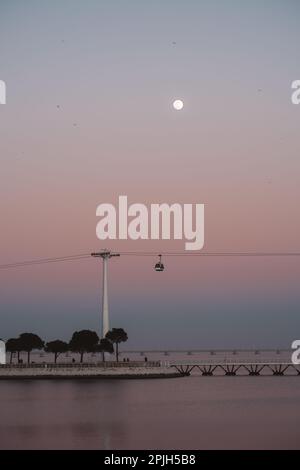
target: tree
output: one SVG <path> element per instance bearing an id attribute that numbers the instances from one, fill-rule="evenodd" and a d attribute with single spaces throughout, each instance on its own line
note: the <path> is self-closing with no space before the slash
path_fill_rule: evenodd
<path id="1" fill-rule="evenodd" d="M 113 344 L 106 338 L 104 338 L 100 340 L 100 342 L 96 347 L 96 351 L 102 353 L 102 360 L 105 361 L 105 352 L 112 354 L 114 351 Z"/>
<path id="2" fill-rule="evenodd" d="M 83 356 L 85 352 L 94 352 L 96 348 L 99 341 L 99 338 L 96 332 L 88 330 L 80 330 L 82 331 L 77 331 L 73 333 L 72 337 L 69 344 L 70 351 L 76 352 L 80 354 L 80 362 L 83 363 Z"/>
<path id="3" fill-rule="evenodd" d="M 126 332 L 121 328 L 114 328 L 106 334 L 106 339 L 108 339 L 111 343 L 116 344 L 116 359 L 118 363 L 119 352 L 118 348 L 120 343 L 122 342 L 126 342 L 128 338 L 128 336 Z"/>
<path id="4" fill-rule="evenodd" d="M 20 345 L 21 351 L 26 351 L 27 353 L 27 362 L 30 363 L 30 354 L 32 350 L 37 349 L 39 350 L 44 348 L 44 343 L 38 335 L 31 333 L 24 333 L 19 336 L 18 340 L 20 341 Z"/>
<path id="5" fill-rule="evenodd" d="M 60 340 L 53 340 L 55 341 L 48 342 L 45 347 L 45 352 L 52 353 L 54 354 L 54 360 L 55 364 L 57 363 L 57 359 L 60 354 L 68 351 L 69 350 L 69 346 L 68 343 L 65 342 Z"/>
<path id="6" fill-rule="evenodd" d="M 6 347 L 6 351 L 10 353 L 10 363 L 12 363 L 13 354 L 17 352 L 18 354 L 18 363 L 19 361 L 19 355 L 21 350 L 21 344 L 19 338 L 10 338 L 10 339 L 6 341 L 5 345 Z"/>
<path id="7" fill-rule="evenodd" d="M 16 344 L 15 346 L 17 354 L 17 363 L 21 362 L 20 361 L 20 353 L 21 353 L 23 349 L 22 347 L 22 343 L 20 339 L 21 338 L 16 338 Z"/>

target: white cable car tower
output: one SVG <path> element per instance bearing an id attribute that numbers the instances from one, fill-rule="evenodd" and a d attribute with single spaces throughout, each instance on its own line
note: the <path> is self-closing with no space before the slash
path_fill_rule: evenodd
<path id="1" fill-rule="evenodd" d="M 109 330 L 109 319 L 108 296 L 108 283 L 107 276 L 108 264 L 108 260 L 113 257 L 119 257 L 121 254 L 113 253 L 105 249 L 101 252 L 95 253 L 91 253 L 91 257 L 102 258 L 103 264 L 102 292 L 102 325 L 101 338 L 105 338 L 106 335 Z"/>

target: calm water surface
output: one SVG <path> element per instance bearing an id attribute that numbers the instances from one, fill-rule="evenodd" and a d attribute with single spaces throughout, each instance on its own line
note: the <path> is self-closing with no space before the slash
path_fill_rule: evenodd
<path id="1" fill-rule="evenodd" d="M 184 378 L 146 380 L 22 381 L 0 381 L 0 449 L 6 449 L 164 449 L 265 448 L 300 448 L 300 377 L 210 377 L 193 376 Z"/>

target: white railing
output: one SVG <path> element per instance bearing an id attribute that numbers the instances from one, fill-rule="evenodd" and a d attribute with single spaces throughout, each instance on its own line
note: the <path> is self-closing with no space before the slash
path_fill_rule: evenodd
<path id="1" fill-rule="evenodd" d="M 79 368 L 83 369 L 92 368 L 120 368 L 147 367 L 160 367 L 161 365 L 160 361 L 133 361 L 127 362 L 105 361 L 104 362 L 100 362 L 88 363 L 50 363 L 26 363 L 18 364 L 14 363 L 10 364 L 0 365 L 0 369 L 21 369 L 32 368 L 36 369 L 55 368 Z"/>

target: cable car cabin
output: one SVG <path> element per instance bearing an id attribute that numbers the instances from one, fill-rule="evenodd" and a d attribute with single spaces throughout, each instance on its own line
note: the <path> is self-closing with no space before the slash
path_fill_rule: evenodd
<path id="1" fill-rule="evenodd" d="M 164 271 L 164 265 L 161 263 L 159 262 L 155 264 L 155 271 L 160 272 Z"/>
<path id="2" fill-rule="evenodd" d="M 154 269 L 156 270 L 154 271 L 160 272 L 164 271 L 164 266 L 161 260 L 161 257 L 163 256 L 159 255 L 159 262 L 156 263 Z"/>

